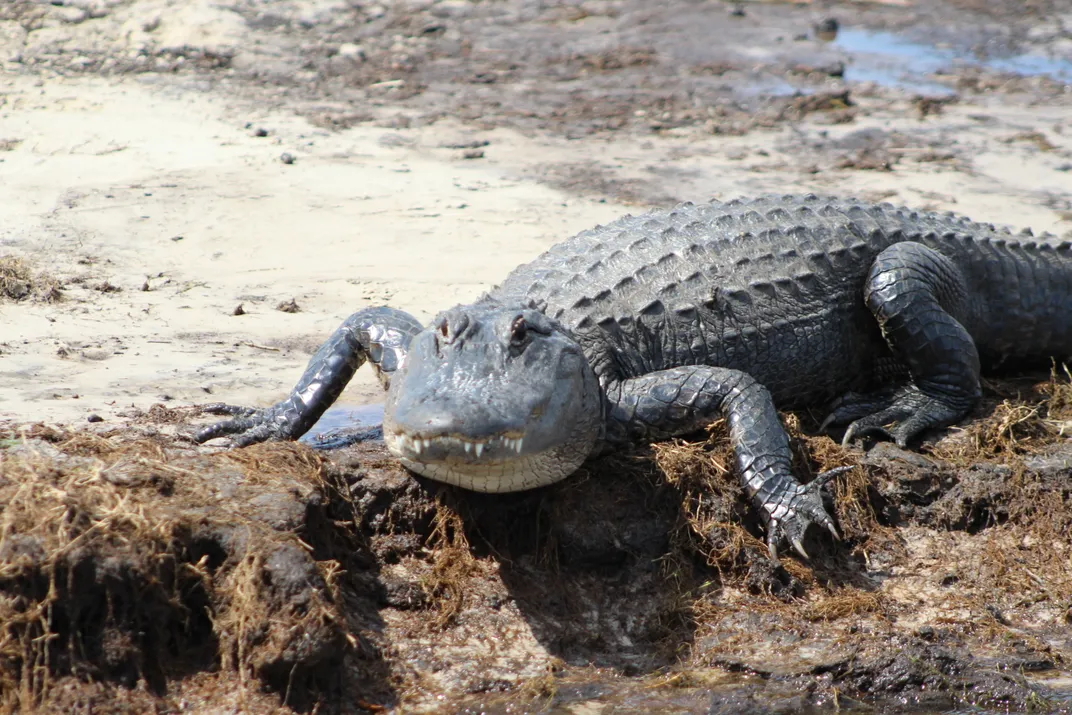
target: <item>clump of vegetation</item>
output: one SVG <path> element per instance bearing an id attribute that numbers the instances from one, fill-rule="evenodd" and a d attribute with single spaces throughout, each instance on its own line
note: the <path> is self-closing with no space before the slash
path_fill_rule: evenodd
<path id="1" fill-rule="evenodd" d="M 62 287 L 59 281 L 53 277 L 41 272 L 34 272 L 25 260 L 12 256 L 0 256 L 0 300 L 22 301 L 27 300 L 49 303 L 62 300 Z"/>
<path id="2" fill-rule="evenodd" d="M 1067 365 L 1053 365 L 1049 380 L 1025 387 L 1021 384 L 995 382 L 1001 401 L 985 400 L 979 409 L 985 413 L 962 427 L 953 427 L 953 438 L 942 440 L 926 449 L 934 456 L 961 466 L 980 460 L 998 460 L 1004 462 L 1032 453 L 1072 436 L 1072 372 Z"/>
<path id="3" fill-rule="evenodd" d="M 203 457 L 178 451 L 173 441 L 65 431 L 42 427 L 0 434 L 0 713 L 53 709 L 66 696 L 53 685 L 70 675 L 110 687 L 143 684 L 151 691 L 163 691 L 166 682 L 189 672 L 225 672 L 250 699 L 262 688 L 299 691 L 303 671 L 337 658 L 351 638 L 338 608 L 338 562 L 313 559 L 290 518 L 319 503 L 320 459 L 309 449 L 290 443 Z M 221 488 L 233 495 L 221 504 Z"/>

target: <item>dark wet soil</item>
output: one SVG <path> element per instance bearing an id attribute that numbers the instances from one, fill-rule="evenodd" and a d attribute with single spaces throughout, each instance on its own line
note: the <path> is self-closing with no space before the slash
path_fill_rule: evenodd
<path id="1" fill-rule="evenodd" d="M 852 121 L 852 90 L 862 82 L 948 100 L 960 93 L 991 91 L 998 82 L 1004 92 L 1021 91 L 1036 97 L 1063 95 L 1072 76 L 1072 62 L 1054 44 L 1068 39 L 1067 3 L 1041 3 L 1012 12 L 1007 2 L 941 2 L 896 6 L 860 3 L 825 3 L 822 7 L 776 3 L 667 2 L 587 0 L 557 3 L 407 3 L 357 6 L 332 18 L 328 26 L 305 27 L 282 8 L 249 2 L 237 4 L 250 24 L 272 25 L 277 36 L 307 48 L 300 58 L 281 53 L 257 63 L 256 76 L 274 86 L 288 86 L 290 97 L 343 105 L 345 109 L 324 109 L 316 118 L 326 126 L 342 126 L 373 117 L 403 126 L 431 123 L 445 117 L 464 119 L 475 128 L 509 127 L 556 132 L 575 137 L 604 132 L 658 133 L 684 127 L 701 127 L 707 132 L 737 134 L 822 112 L 831 123 Z M 829 20 L 835 20 L 842 36 L 829 33 Z"/>
<path id="2" fill-rule="evenodd" d="M 400 128 L 460 119 L 474 134 L 500 126 L 573 138 L 627 134 L 654 137 L 687 133 L 738 135 L 808 119 L 814 126 L 848 124 L 865 115 L 924 117 L 940 113 L 944 105 L 1000 94 L 1031 104 L 1069 102 L 1072 79 L 1072 7 L 1067 1 L 1010 3 L 997 0 L 896 3 L 662 2 L 655 5 L 645 0 L 571 0 L 559 2 L 420 0 L 387 3 L 239 0 L 227 5 L 245 21 L 248 41 L 228 49 L 188 46 L 117 53 L 101 42 L 32 42 L 15 57 L 27 71 L 67 74 L 164 74 L 272 107 L 284 106 L 329 129 L 364 123 Z M 832 167 L 885 171 L 902 160 L 949 162 L 957 157 L 956 134 L 919 127 L 914 136 L 870 137 L 862 147 L 814 146 L 806 135 L 791 147 L 801 163 L 792 170 L 817 173 Z M 683 199 L 666 175 L 674 167 L 647 167 L 648 178 L 628 177 L 583 155 L 573 163 L 558 163 L 534 170 L 541 179 L 571 192 L 646 205 Z M 16 20 L 29 31 L 75 22 L 79 29 L 106 22 L 116 3 L 85 1 L 92 9 L 79 15 L 28 0 L 15 0 L 0 10 L 0 20 Z M 477 136 L 476 145 L 460 149 L 479 159 L 486 143 Z M 663 160 L 662 152 L 652 151 L 653 166 Z"/>

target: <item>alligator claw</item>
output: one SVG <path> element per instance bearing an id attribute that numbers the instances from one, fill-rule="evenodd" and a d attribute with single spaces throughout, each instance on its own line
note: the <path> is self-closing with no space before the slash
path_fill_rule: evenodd
<path id="1" fill-rule="evenodd" d="M 244 446 L 273 439 L 289 439 L 288 423 L 280 420 L 280 412 L 275 406 L 263 409 L 259 409 L 218 403 L 212 403 L 201 407 L 202 412 L 224 415 L 232 415 L 231 419 L 223 420 L 202 428 L 195 433 L 193 439 L 199 444 L 218 437 L 232 436 L 232 443 L 236 446 Z"/>
<path id="2" fill-rule="evenodd" d="M 869 434 L 878 434 L 887 437 L 903 448 L 913 439 L 928 428 L 950 424 L 964 415 L 970 408 L 972 399 L 960 400 L 953 398 L 937 398 L 924 393 L 912 384 L 897 394 L 891 403 L 885 408 L 857 419 L 850 424 L 843 439 L 843 444 L 848 444 L 855 438 Z"/>
<path id="3" fill-rule="evenodd" d="M 819 429 L 824 432 L 830 427 L 837 425 L 847 424 L 883 411 L 890 407 L 896 396 L 894 391 L 888 388 L 866 393 L 849 392 L 837 399 L 831 406 L 831 411 L 821 424 Z"/>
<path id="4" fill-rule="evenodd" d="M 239 417 L 247 417 L 257 412 L 256 408 L 235 405 L 220 402 L 216 403 L 211 403 L 200 406 L 200 411 L 204 413 L 220 415 L 229 415 Z"/>
<path id="5" fill-rule="evenodd" d="M 851 470 L 852 466 L 842 466 L 823 472 L 789 498 L 784 516 L 780 517 L 771 516 L 768 523 L 768 547 L 773 560 L 778 561 L 777 546 L 783 536 L 804 559 L 811 559 L 803 547 L 803 538 L 809 525 L 816 524 L 824 526 L 835 539 L 840 539 L 837 529 L 822 504 L 821 489 L 839 475 Z"/>

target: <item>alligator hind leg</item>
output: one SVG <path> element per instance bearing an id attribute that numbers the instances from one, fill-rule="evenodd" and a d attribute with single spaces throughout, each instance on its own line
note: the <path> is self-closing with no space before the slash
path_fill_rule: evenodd
<path id="1" fill-rule="evenodd" d="M 980 362 L 975 343 L 961 322 L 968 319 L 967 288 L 962 273 L 952 261 L 936 251 L 914 242 L 903 242 L 891 246 L 878 255 L 870 270 L 864 290 L 865 301 L 881 327 L 883 335 L 898 359 L 908 367 L 911 380 L 901 388 L 864 395 L 849 394 L 838 403 L 823 425 L 850 423 L 843 440 L 847 444 L 856 437 L 871 433 L 885 434 L 901 446 L 927 428 L 948 425 L 964 416 L 980 397 Z"/>
<path id="2" fill-rule="evenodd" d="M 287 398 L 271 407 L 258 409 L 216 403 L 202 407 L 205 412 L 233 415 L 232 419 L 222 421 L 199 430 L 193 439 L 200 443 L 219 436 L 233 435 L 234 444 L 241 446 L 268 440 L 296 439 L 309 430 L 339 395 L 358 368 L 367 360 L 373 364 L 385 388 L 389 385 L 391 375 L 402 367 L 411 338 L 423 329 L 420 323 L 406 312 L 386 307 L 364 309 L 353 314 L 335 331 L 310 360 L 304 373 Z"/>
<path id="3" fill-rule="evenodd" d="M 808 557 L 801 543 L 807 528 L 812 523 L 821 525 L 838 537 L 833 522 L 823 507 L 820 490 L 829 481 L 849 467 L 837 468 L 819 475 L 806 485 L 800 484 L 792 474 L 789 441 L 767 389 L 746 373 L 731 369 L 707 366 L 684 366 L 660 371 L 623 381 L 606 389 L 610 407 L 607 439 L 610 443 L 657 439 L 698 430 L 723 415 L 728 419 L 731 439 L 742 485 L 752 499 L 766 526 L 771 557 L 777 559 L 777 546 L 783 537 L 803 556 Z"/>

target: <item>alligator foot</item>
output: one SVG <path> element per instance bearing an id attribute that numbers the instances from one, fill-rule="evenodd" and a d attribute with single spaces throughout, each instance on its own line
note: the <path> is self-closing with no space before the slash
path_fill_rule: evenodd
<path id="1" fill-rule="evenodd" d="M 310 360 L 305 371 L 287 398 L 268 408 L 259 409 L 215 403 L 202 407 L 203 411 L 233 417 L 199 430 L 193 438 L 199 443 L 218 437 L 232 435 L 235 446 L 244 446 L 268 440 L 291 440 L 299 438 L 314 425 L 326 409 L 335 401 L 357 369 L 367 361 L 372 363 L 386 389 L 392 375 L 402 367 L 410 340 L 423 329 L 418 321 L 405 312 L 385 307 L 365 308 L 350 316 L 328 339 Z"/>
<path id="2" fill-rule="evenodd" d="M 960 321 L 971 315 L 968 305 L 969 286 L 959 267 L 948 257 L 920 243 L 905 241 L 889 246 L 876 257 L 869 271 L 864 290 L 865 302 L 880 327 L 893 355 L 907 368 L 912 380 L 900 387 L 865 395 L 848 395 L 823 424 L 850 423 L 843 439 L 844 445 L 865 434 L 884 434 L 902 447 L 926 428 L 949 425 L 967 413 L 980 395 L 978 351 L 971 336 Z"/>
<path id="3" fill-rule="evenodd" d="M 220 415 L 231 415 L 232 419 L 221 421 L 203 428 L 194 434 L 194 441 L 201 443 L 218 437 L 236 435 L 231 439 L 236 446 L 245 446 L 262 441 L 295 439 L 301 433 L 295 434 L 296 430 L 293 420 L 288 420 L 284 411 L 279 408 L 283 403 L 267 408 L 259 409 L 222 403 L 213 403 L 201 406 L 202 412 Z"/>
<path id="4" fill-rule="evenodd" d="M 854 439 L 875 434 L 887 437 L 903 448 L 911 440 L 928 428 L 947 425 L 959 419 L 971 406 L 963 399 L 944 399 L 926 394 L 914 385 L 910 384 L 898 390 L 886 390 L 865 394 L 849 393 L 835 403 L 833 410 L 822 423 L 820 429 L 825 430 L 831 425 L 849 424 L 841 443 L 845 446 L 851 445 Z"/>
<path id="5" fill-rule="evenodd" d="M 836 539 L 840 538 L 833 522 L 822 504 L 821 489 L 836 477 L 853 468 L 850 466 L 841 466 L 821 473 L 806 485 L 794 484 L 795 488 L 786 491 L 776 503 L 765 503 L 763 507 L 767 514 L 768 548 L 772 559 L 778 561 L 777 546 L 784 537 L 805 560 L 810 558 L 803 546 L 803 538 L 808 527 L 812 524 L 817 524 L 826 528 Z"/>

